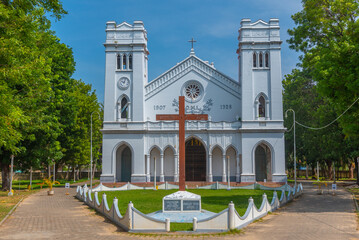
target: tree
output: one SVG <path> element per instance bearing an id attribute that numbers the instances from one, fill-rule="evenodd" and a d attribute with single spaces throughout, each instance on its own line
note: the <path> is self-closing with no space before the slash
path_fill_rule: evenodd
<path id="1" fill-rule="evenodd" d="M 49 75 L 51 77 L 51 58 L 47 57 L 41 46 L 42 41 L 49 35 L 49 21 L 45 16 L 45 12 L 51 12 L 56 19 L 60 19 L 61 15 L 65 13 L 59 1 L 49 1 L 45 0 L 39 1 L 24 0 L 10 1 L 2 0 L 0 4 L 0 75 L 0 114 L 0 167 L 2 171 L 2 186 L 3 190 L 9 190 L 9 161 L 10 155 L 20 153 L 26 149 L 26 141 L 30 142 L 36 140 L 36 133 L 42 128 L 46 128 L 43 123 L 48 121 L 44 113 L 47 108 L 47 103 L 51 95 L 51 88 Z"/>
<path id="2" fill-rule="evenodd" d="M 101 134 L 99 130 L 101 127 L 102 119 L 98 119 L 97 111 L 102 117 L 102 110 L 100 105 L 98 102 L 95 92 L 91 90 L 91 85 L 86 84 L 81 81 L 74 81 L 74 84 L 71 90 L 66 93 L 67 100 L 65 101 L 63 115 L 62 121 L 63 131 L 59 138 L 61 145 L 64 150 L 64 156 L 61 160 L 61 163 L 71 166 L 74 174 L 74 168 L 89 165 L 90 161 L 90 117 L 92 112 L 94 112 L 93 117 L 93 157 L 97 158 L 99 154 L 99 150 L 101 146 Z"/>
<path id="3" fill-rule="evenodd" d="M 101 107 L 97 99 L 95 92 L 91 90 L 91 86 L 72 78 L 75 68 L 75 64 L 71 48 L 62 43 L 49 28 L 51 24 L 45 13 L 51 13 L 58 21 L 65 13 L 60 2 L 56 0 L 43 0 L 39 1 L 29 0 L 6 1 L 2 0 L 0 4 L 0 94 L 0 167 L 2 171 L 2 190 L 9 190 L 9 160 L 11 154 L 16 154 L 16 167 L 25 171 L 31 168 L 40 169 L 54 163 L 58 165 L 71 164 L 73 168 L 88 165 L 90 161 L 90 116 L 92 112 L 101 112 Z M 97 157 L 101 144 L 101 135 L 99 131 L 102 121 L 95 116 L 93 120 L 94 146 L 94 156 Z"/>
<path id="4" fill-rule="evenodd" d="M 332 163 L 337 162 L 343 159 L 348 159 L 347 153 L 348 147 L 348 140 L 346 140 L 342 130 L 337 121 L 322 129 L 312 129 L 318 127 L 325 126 L 336 118 L 336 114 L 334 109 L 330 102 L 325 98 L 318 94 L 317 86 L 311 77 L 311 73 L 308 69 L 304 68 L 302 70 L 294 69 L 291 74 L 287 75 L 283 81 L 284 93 L 283 92 L 284 109 L 293 108 L 296 112 L 296 121 L 300 123 L 296 125 L 297 157 L 303 162 L 312 166 L 312 170 L 316 167 L 316 163 L 319 162 L 324 166 L 328 166 L 326 174 L 332 180 Z M 293 154 L 293 132 L 291 131 L 286 133 L 286 149 L 287 155 Z M 285 118 L 285 125 L 289 130 L 293 123 L 292 118 Z M 351 141 L 351 146 L 359 146 L 357 142 Z M 301 124 L 312 127 L 314 128 L 303 127 Z M 291 162 L 289 168 L 293 167 Z"/>
<path id="5" fill-rule="evenodd" d="M 303 10 L 293 15 L 292 18 L 297 26 L 295 28 L 288 31 L 291 36 L 288 42 L 291 48 L 304 53 L 301 58 L 303 67 L 309 69 L 314 80 L 317 84 L 318 92 L 330 102 L 334 107 L 337 114 L 341 113 L 359 97 L 359 20 L 358 16 L 359 12 L 359 2 L 355 0 L 303 0 Z M 359 112 L 359 104 L 355 104 L 344 116 L 339 119 L 340 124 L 347 136 L 359 136 L 359 126 L 358 122 Z"/>

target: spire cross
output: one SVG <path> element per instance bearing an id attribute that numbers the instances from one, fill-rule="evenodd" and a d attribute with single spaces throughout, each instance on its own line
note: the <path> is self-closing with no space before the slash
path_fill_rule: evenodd
<path id="1" fill-rule="evenodd" d="M 192 39 L 187 42 L 191 42 L 192 46 L 192 50 L 193 48 L 194 42 L 198 42 L 197 41 L 193 39 L 193 36 Z"/>

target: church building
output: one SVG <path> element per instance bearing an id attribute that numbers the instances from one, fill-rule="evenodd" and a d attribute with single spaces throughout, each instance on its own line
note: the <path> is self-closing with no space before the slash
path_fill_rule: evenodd
<path id="1" fill-rule="evenodd" d="M 101 182 L 153 182 L 155 175 L 157 181 L 178 182 L 179 174 L 179 121 L 156 121 L 156 114 L 179 114 L 179 96 L 185 96 L 185 113 L 208 114 L 208 120 L 185 121 L 185 181 L 227 182 L 229 173 L 231 181 L 242 182 L 268 181 L 277 182 L 286 182 L 285 166 L 283 113 L 282 104 L 281 45 L 279 19 L 270 19 L 268 23 L 261 20 L 253 22 L 249 19 L 243 19 L 240 24 L 238 42 L 238 61 L 239 79 L 234 80 L 215 68 L 214 64 L 203 60 L 191 49 L 189 56 L 153 80 L 148 81 L 148 64 L 147 33 L 142 21 L 134 21 L 132 25 L 125 22 L 120 24 L 110 21 L 106 23 L 106 42 L 104 43 L 106 59 L 103 136 L 103 154 Z"/>

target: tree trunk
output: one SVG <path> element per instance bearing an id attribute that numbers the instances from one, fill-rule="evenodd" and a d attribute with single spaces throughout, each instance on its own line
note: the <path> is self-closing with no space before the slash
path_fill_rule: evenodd
<path id="1" fill-rule="evenodd" d="M 4 191 L 8 191 L 10 188 L 10 169 L 8 164 L 1 162 L 0 161 L 0 165 L 2 172 L 1 171 L 2 177 L 2 190 Z"/>
<path id="2" fill-rule="evenodd" d="M 80 178 L 80 168 L 77 169 L 77 174 L 76 175 L 78 181 Z"/>
<path id="3" fill-rule="evenodd" d="M 72 166 L 72 175 L 74 183 L 76 180 L 76 175 L 75 168 L 76 167 Z"/>
<path id="4" fill-rule="evenodd" d="M 316 169 L 314 165 L 315 164 L 312 164 L 311 173 L 312 179 L 316 179 L 316 173 L 315 169 Z"/>
<path id="5" fill-rule="evenodd" d="M 333 166 L 332 161 L 326 161 L 327 167 L 328 165 L 327 170 L 327 176 L 329 180 L 333 180 Z"/>
<path id="6" fill-rule="evenodd" d="M 96 168 L 96 162 L 95 162 L 92 174 L 93 174 L 92 178 L 96 177 L 95 176 Z"/>
<path id="7" fill-rule="evenodd" d="M 308 164 L 306 164 L 306 180 L 308 180 Z"/>
<path id="8" fill-rule="evenodd" d="M 67 171 L 65 179 L 68 180 L 69 180 L 69 166 L 67 166 Z"/>
<path id="9" fill-rule="evenodd" d="M 349 164 L 350 179 L 352 179 L 354 178 L 354 170 L 355 164 L 351 162 Z"/>

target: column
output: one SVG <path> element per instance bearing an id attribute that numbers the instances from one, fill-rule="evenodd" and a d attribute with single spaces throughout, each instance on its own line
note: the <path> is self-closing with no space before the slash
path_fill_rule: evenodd
<path id="1" fill-rule="evenodd" d="M 121 107 L 120 100 L 118 100 L 117 103 L 117 109 L 116 107 L 117 111 L 117 117 L 116 115 L 117 121 L 120 121 L 121 119 Z"/>
<path id="2" fill-rule="evenodd" d="M 222 176 L 222 182 L 227 182 L 226 175 L 226 156 L 224 153 L 222 156 L 223 167 Z"/>
<path id="3" fill-rule="evenodd" d="M 164 182 L 164 154 L 161 153 L 160 158 L 160 182 Z"/>
<path id="4" fill-rule="evenodd" d="M 236 182 L 239 182 L 240 176 L 240 154 L 237 154 L 236 159 Z"/>
<path id="5" fill-rule="evenodd" d="M 146 157 L 146 182 L 150 182 L 150 154 L 147 154 Z"/>
<path id="6" fill-rule="evenodd" d="M 174 178 L 174 182 L 178 182 L 179 181 L 178 174 L 178 154 L 175 154 L 174 157 L 174 163 L 175 169 Z"/>
<path id="7" fill-rule="evenodd" d="M 208 157 L 208 182 L 213 182 L 212 166 L 212 154 L 209 154 Z"/>

